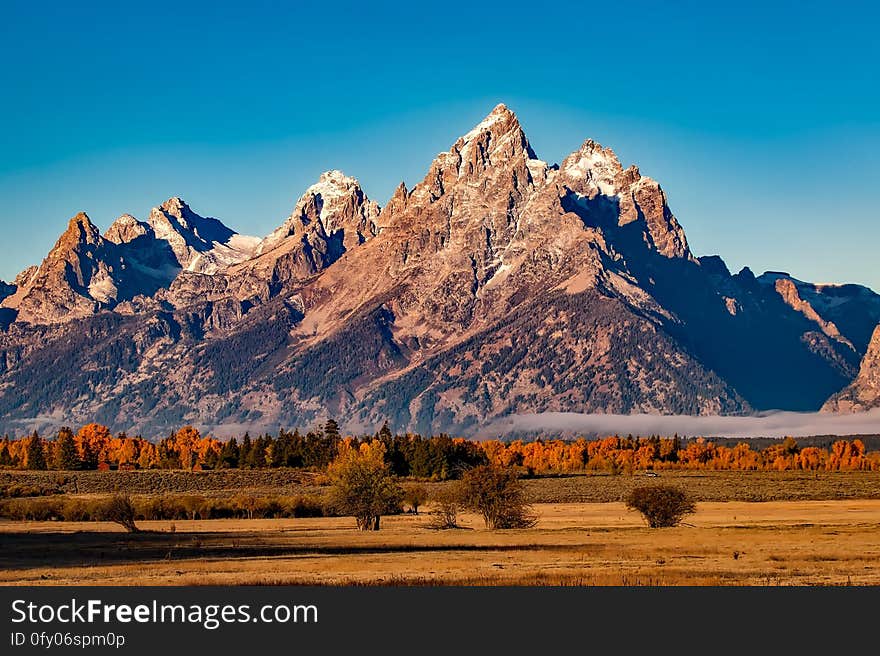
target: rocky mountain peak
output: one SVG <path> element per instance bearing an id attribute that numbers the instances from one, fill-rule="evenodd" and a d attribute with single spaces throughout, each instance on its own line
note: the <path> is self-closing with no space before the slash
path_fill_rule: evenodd
<path id="1" fill-rule="evenodd" d="M 351 225 L 352 211 L 359 214 L 361 208 L 365 208 L 367 213 L 371 218 L 378 213 L 378 205 L 367 199 L 358 181 L 338 170 L 331 170 L 321 174 L 317 183 L 309 187 L 301 200 L 303 209 L 313 198 L 317 201 L 314 206 L 318 213 L 315 218 L 322 224 L 324 231 L 329 233 L 341 229 L 356 227 L 355 232 L 363 232 L 362 228 L 367 227 L 359 216 L 355 226 Z M 362 242 L 368 235 L 361 234 Z"/>
<path id="2" fill-rule="evenodd" d="M 178 241 L 180 237 L 185 240 L 187 232 L 192 233 L 195 227 L 190 225 L 195 215 L 183 200 L 176 196 L 169 199 L 157 207 L 152 209 L 149 218 L 149 224 L 156 233 L 157 238 Z M 198 234 L 192 236 L 198 237 Z"/>
<path id="3" fill-rule="evenodd" d="M 451 150 L 451 154 L 459 160 L 459 175 L 479 174 L 488 167 L 502 165 L 509 162 L 514 162 L 520 158 L 538 159 L 531 147 L 516 115 L 505 104 L 499 104 L 479 123 L 467 133 L 458 139 Z"/>
<path id="4" fill-rule="evenodd" d="M 866 374 L 866 370 L 875 372 L 880 374 L 880 324 L 875 329 L 875 330 L 869 343 L 868 348 L 862 362 L 861 372 Z"/>
<path id="5" fill-rule="evenodd" d="M 473 128 L 455 141 L 449 151 L 439 154 L 432 163 L 423 181 L 415 186 L 409 196 L 417 207 L 424 207 L 425 203 L 432 204 L 444 197 L 448 203 L 452 196 L 447 195 L 452 190 L 458 197 L 455 203 L 471 202 L 477 198 L 483 198 L 490 188 L 495 188 L 493 193 L 507 193 L 497 188 L 501 183 L 521 199 L 528 195 L 536 180 L 543 182 L 546 178 L 547 164 L 537 159 L 515 114 L 501 103 Z M 393 223 L 393 215 L 389 213 L 382 221 L 383 226 Z"/>
<path id="6" fill-rule="evenodd" d="M 152 233 L 152 228 L 147 224 L 139 221 L 130 214 L 124 214 L 117 218 L 104 234 L 104 238 L 116 244 L 130 243 L 143 236 Z"/>
<path id="7" fill-rule="evenodd" d="M 563 183 L 573 190 L 580 194 L 591 198 L 599 194 L 612 197 L 618 193 L 618 178 L 622 174 L 623 169 L 614 151 L 588 139 L 579 148 L 564 159 L 559 168 Z M 626 180 L 619 181 L 625 185 Z"/>
<path id="8" fill-rule="evenodd" d="M 379 230 L 385 227 L 387 219 L 392 216 L 399 215 L 404 212 L 406 208 L 409 192 L 404 182 L 400 182 L 385 206 L 383 207 L 378 220 Z"/>
<path id="9" fill-rule="evenodd" d="M 666 257 L 694 259 L 689 249 L 684 231 L 668 206 L 665 193 L 655 180 L 642 175 L 638 167 L 634 165 L 624 169 L 614 151 L 588 139 L 580 148 L 564 159 L 559 168 L 560 183 L 576 196 L 575 205 L 581 204 L 581 200 L 591 201 L 602 195 L 617 207 L 618 226 L 622 227 L 631 224 L 641 225 L 645 243 Z"/>
<path id="10" fill-rule="evenodd" d="M 256 238 L 239 235 L 216 218 L 198 216 L 181 198 L 174 196 L 151 211 L 148 223 L 157 240 L 167 242 L 179 266 L 187 271 L 209 274 L 215 273 L 227 266 L 243 261 L 252 255 L 259 242 Z"/>
<path id="11" fill-rule="evenodd" d="M 317 183 L 311 185 L 296 203 L 293 211 L 283 224 L 261 242 L 256 251 L 258 256 L 278 248 L 292 238 L 298 243 L 323 242 L 326 246 L 329 241 L 339 242 L 340 254 L 365 242 L 377 233 L 377 221 L 380 206 L 368 199 L 357 180 L 338 170 L 330 170 L 321 174 Z"/>
<path id="12" fill-rule="evenodd" d="M 489 114 L 468 132 L 458 139 L 457 143 L 466 144 L 478 140 L 487 134 L 499 142 L 506 137 L 510 137 L 515 140 L 526 139 L 517 116 L 505 105 L 501 102 Z M 495 147 L 503 144 L 497 143 Z"/>
<path id="13" fill-rule="evenodd" d="M 173 196 L 160 205 L 160 209 L 167 213 L 180 218 L 184 218 L 186 213 L 190 213 L 191 209 L 184 200 L 177 196 Z"/>
<path id="14" fill-rule="evenodd" d="M 73 247 L 79 244 L 97 244 L 101 242 L 102 238 L 98 229 L 91 221 L 86 212 L 79 212 L 69 220 L 67 228 L 56 245 L 55 249 L 67 247 Z"/>
<path id="15" fill-rule="evenodd" d="M 70 219 L 67 228 L 36 271 L 26 276 L 22 273 L 19 278 L 27 278 L 11 297 L 4 301 L 4 306 L 17 309 L 18 320 L 33 323 L 48 323 L 86 316 L 94 312 L 100 304 L 109 302 L 117 292 L 115 269 L 120 261 L 109 252 L 114 246 L 102 237 L 98 229 L 83 211 Z"/>

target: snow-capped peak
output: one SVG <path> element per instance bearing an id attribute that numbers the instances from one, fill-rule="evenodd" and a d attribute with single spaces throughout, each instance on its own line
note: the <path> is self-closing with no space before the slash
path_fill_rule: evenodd
<path id="1" fill-rule="evenodd" d="M 107 230 L 104 235 L 105 239 L 117 244 L 129 243 L 142 236 L 147 234 L 151 231 L 151 227 L 147 224 L 139 221 L 133 216 L 127 213 L 119 216 Z"/>
<path id="2" fill-rule="evenodd" d="M 580 193 L 594 191 L 607 196 L 612 196 L 618 193 L 617 177 L 623 170 L 621 165 L 615 153 L 609 148 L 605 148 L 592 140 L 587 139 L 579 149 L 567 157 L 560 166 L 560 173 L 569 183 L 575 186 L 583 185 L 584 189 L 574 189 Z"/>
<path id="3" fill-rule="evenodd" d="M 260 240 L 258 238 L 239 235 L 217 219 L 198 215 L 181 199 L 176 195 L 151 211 L 149 222 L 157 239 L 165 241 L 169 244 L 180 266 L 189 271 L 208 274 L 215 273 L 225 267 L 242 261 L 252 255 Z"/>
<path id="4" fill-rule="evenodd" d="M 301 203 L 305 197 L 312 196 L 320 196 L 322 200 L 322 217 L 323 219 L 324 208 L 331 209 L 334 201 L 344 196 L 348 196 L 360 192 L 360 186 L 358 181 L 354 178 L 346 175 L 340 170 L 330 170 L 321 174 L 318 182 L 310 186 L 300 200 Z"/>
<path id="5" fill-rule="evenodd" d="M 341 170 L 330 170 L 321 174 L 317 183 L 310 186 L 298 200 L 293 211 L 283 224 L 264 239 L 256 249 L 256 256 L 274 249 L 289 237 L 303 234 L 310 227 L 328 235 L 338 230 L 346 231 L 346 247 L 350 247 L 376 233 L 375 221 L 379 212 L 378 206 L 375 202 L 368 200 L 357 179 L 346 175 Z"/>
<path id="6" fill-rule="evenodd" d="M 484 132 L 489 131 L 493 131 L 493 127 L 503 122 L 508 126 L 512 126 L 519 127 L 519 123 L 515 114 L 503 103 L 499 103 L 489 114 L 472 129 L 460 138 L 465 142 L 469 142 Z"/>

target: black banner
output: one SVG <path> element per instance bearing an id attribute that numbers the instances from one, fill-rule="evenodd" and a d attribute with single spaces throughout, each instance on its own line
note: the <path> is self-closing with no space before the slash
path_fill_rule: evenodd
<path id="1" fill-rule="evenodd" d="M 813 650 L 826 641 L 830 648 L 838 648 L 871 629 L 880 594 L 877 588 L 565 588 L 287 587 L 204 587 L 174 588 L 49 587 L 0 589 L 4 632 L 0 654 L 115 652 L 129 654 L 249 654 L 338 653 L 357 651 L 367 654 L 472 653 L 541 653 L 563 648 L 588 651 L 601 646 L 632 654 L 634 649 L 658 649 L 667 645 L 693 653 L 724 647 L 758 648 L 803 646 Z"/>

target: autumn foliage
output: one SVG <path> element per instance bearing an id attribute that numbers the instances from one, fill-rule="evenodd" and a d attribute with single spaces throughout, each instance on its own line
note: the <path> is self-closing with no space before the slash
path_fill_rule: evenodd
<path id="1" fill-rule="evenodd" d="M 828 449 L 814 446 L 801 447 L 790 437 L 763 449 L 755 449 L 746 441 L 727 447 L 702 438 L 684 441 L 676 437 L 628 437 L 612 436 L 594 440 L 473 441 L 445 436 L 393 435 L 387 426 L 373 436 L 341 438 L 334 422 L 307 432 L 281 430 L 277 435 L 245 436 L 224 441 L 200 433 L 196 428 L 188 425 L 158 441 L 112 433 L 107 427 L 96 423 L 86 424 L 75 433 L 64 427 L 50 438 L 35 433 L 15 439 L 0 439 L 0 468 L 27 469 L 191 469 L 296 467 L 323 471 L 336 459 L 344 443 L 356 448 L 373 442 L 383 445 L 384 461 L 394 476 L 440 480 L 460 478 L 467 470 L 484 465 L 515 469 L 519 472 L 549 474 L 595 472 L 618 474 L 647 470 L 812 471 L 880 471 L 880 451 L 867 452 L 861 439 L 837 439 Z"/>
<path id="2" fill-rule="evenodd" d="M 400 512 L 400 506 L 405 494 L 404 490 L 397 484 L 388 465 L 385 461 L 385 445 L 377 440 L 356 445 L 350 440 L 343 440 L 338 456 L 328 467 L 328 472 L 331 482 L 331 505 L 340 515 L 354 516 L 359 530 L 379 530 L 381 516 Z"/>

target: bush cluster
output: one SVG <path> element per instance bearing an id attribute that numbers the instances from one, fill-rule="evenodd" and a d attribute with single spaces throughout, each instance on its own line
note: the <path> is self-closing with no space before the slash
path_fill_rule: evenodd
<path id="1" fill-rule="evenodd" d="M 633 488 L 626 500 L 626 506 L 641 513 L 651 528 L 672 527 L 678 525 L 685 516 L 696 511 L 696 505 L 692 498 L 682 489 L 669 485 L 649 485 Z"/>
<path id="2" fill-rule="evenodd" d="M 49 496 L 63 493 L 63 490 L 58 487 L 49 487 L 38 485 L 12 483 L 10 484 L 0 485 L 0 499 L 4 499 L 26 497 L 32 497 Z"/>
<path id="3" fill-rule="evenodd" d="M 321 499 L 303 495 L 270 497 L 239 495 L 229 498 L 216 498 L 193 495 L 163 495 L 133 499 L 136 520 L 226 519 L 239 519 L 293 518 L 326 516 L 330 514 Z M 34 497 L 7 499 L 0 501 L 0 518 L 9 520 L 42 521 L 100 521 L 105 519 L 108 500 L 104 498 Z"/>

